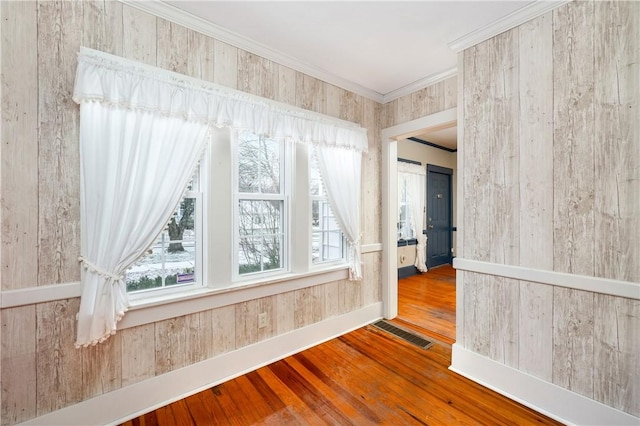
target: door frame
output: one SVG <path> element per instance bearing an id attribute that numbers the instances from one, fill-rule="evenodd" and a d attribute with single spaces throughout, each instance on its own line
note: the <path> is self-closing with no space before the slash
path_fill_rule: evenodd
<path id="1" fill-rule="evenodd" d="M 429 215 L 428 207 L 429 183 L 429 173 L 432 172 L 448 175 L 449 211 L 448 224 L 449 229 L 448 248 L 448 263 L 452 265 L 453 253 L 453 179 L 453 170 L 449 168 L 431 164 L 427 164 L 426 169 L 426 179 L 425 192 L 426 190 L 425 199 L 426 211 L 425 211 L 427 218 Z M 430 268 L 429 263 L 428 250 L 427 248 L 426 259 L 426 266 L 428 270 Z M 428 218 L 426 225 L 428 228 Z"/>
<path id="2" fill-rule="evenodd" d="M 382 270 L 382 290 L 383 312 L 384 318 L 391 319 L 397 316 L 398 312 L 397 250 L 397 231 L 396 227 L 397 205 L 397 141 L 431 131 L 435 131 L 452 127 L 457 125 L 457 108 L 453 108 L 381 130 L 382 158 L 382 243 L 383 247 Z M 458 214 L 460 211 L 461 203 L 458 203 Z"/>

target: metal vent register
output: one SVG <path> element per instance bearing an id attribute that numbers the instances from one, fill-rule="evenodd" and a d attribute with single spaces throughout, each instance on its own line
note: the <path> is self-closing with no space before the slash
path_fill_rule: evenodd
<path id="1" fill-rule="evenodd" d="M 370 324 L 379 329 L 387 332 L 407 342 L 426 350 L 434 343 L 421 337 L 413 333 L 397 327 L 384 320 L 381 320 L 377 322 L 372 324 Z"/>

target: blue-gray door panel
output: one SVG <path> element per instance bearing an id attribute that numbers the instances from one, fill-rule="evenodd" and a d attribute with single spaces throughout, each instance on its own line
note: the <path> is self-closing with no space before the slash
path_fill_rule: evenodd
<path id="1" fill-rule="evenodd" d="M 427 171 L 427 267 L 429 268 L 451 262 L 452 235 L 451 188 L 451 174 L 432 171 Z"/>

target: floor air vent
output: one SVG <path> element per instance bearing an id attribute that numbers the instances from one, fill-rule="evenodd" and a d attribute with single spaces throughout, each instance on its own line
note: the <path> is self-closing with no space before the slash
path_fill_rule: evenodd
<path id="1" fill-rule="evenodd" d="M 397 327 L 384 320 L 381 320 L 377 322 L 372 324 L 373 326 L 396 336 L 407 342 L 426 350 L 434 343 L 421 337 L 413 333 Z"/>

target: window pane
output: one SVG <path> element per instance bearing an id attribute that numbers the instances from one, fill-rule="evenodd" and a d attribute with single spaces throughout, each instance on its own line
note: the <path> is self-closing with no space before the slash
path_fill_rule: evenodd
<path id="1" fill-rule="evenodd" d="M 283 243 L 283 234 L 277 235 L 240 238 L 238 269 L 240 275 L 284 268 L 282 252 Z"/>
<path id="2" fill-rule="evenodd" d="M 259 233 L 261 226 L 260 220 L 261 216 L 259 206 L 260 201 L 239 200 L 239 230 L 241 236 L 253 235 L 255 233 Z"/>
<path id="3" fill-rule="evenodd" d="M 281 233 L 283 228 L 282 218 L 283 200 L 240 200 L 239 202 L 239 230 L 240 236 L 261 235 L 268 235 Z"/>
<path id="4" fill-rule="evenodd" d="M 196 199 L 191 197 L 185 197 L 180 203 L 167 226 L 160 235 L 153 245 L 142 258 L 137 261 L 127 272 L 126 276 L 127 292 L 147 289 L 160 288 L 173 285 L 191 283 L 196 281 L 195 273 L 196 259 L 196 244 L 195 221 Z"/>
<path id="5" fill-rule="evenodd" d="M 278 236 L 265 237 L 264 242 L 263 249 L 263 264 L 264 270 L 268 270 L 279 269 L 283 267 L 282 262 L 281 248 L 282 248 L 282 235 L 276 235 Z"/>
<path id="6" fill-rule="evenodd" d="M 262 237 L 256 238 L 240 238 L 238 264 L 239 262 L 239 274 L 244 274 L 257 272 L 261 272 L 262 242 Z"/>
<path id="7" fill-rule="evenodd" d="M 343 236 L 327 200 L 312 200 L 312 263 L 317 263 L 334 260 L 343 259 Z"/>
<path id="8" fill-rule="evenodd" d="M 398 239 L 410 239 L 414 237 L 410 225 L 411 219 L 410 215 L 411 211 L 411 200 L 407 185 L 406 179 L 399 178 L 399 192 L 400 196 L 399 205 L 398 232 Z"/>
<path id="9" fill-rule="evenodd" d="M 242 193 L 269 193 L 273 194 L 280 193 L 281 144 L 279 142 L 260 137 L 250 132 L 240 132 L 239 137 L 238 160 L 238 191 Z"/>
<path id="10" fill-rule="evenodd" d="M 313 196 L 325 196 L 325 192 L 324 189 L 316 156 L 311 154 L 310 161 L 310 168 L 309 172 L 310 182 L 309 180 L 310 188 L 310 194 Z"/>
<path id="11" fill-rule="evenodd" d="M 284 205 L 283 200 L 239 200 L 239 206 L 240 242 L 238 258 L 239 265 L 238 270 L 239 274 L 244 274 L 284 268 L 282 252 L 284 233 L 283 215 Z"/>

